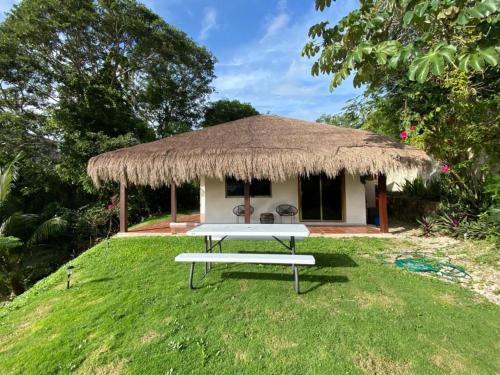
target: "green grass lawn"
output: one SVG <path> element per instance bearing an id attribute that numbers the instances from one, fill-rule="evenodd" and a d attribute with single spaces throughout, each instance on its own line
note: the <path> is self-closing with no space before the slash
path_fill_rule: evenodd
<path id="1" fill-rule="evenodd" d="M 301 296 L 294 293 L 290 266 L 216 265 L 206 278 L 200 281 L 202 266 L 197 267 L 198 289 L 191 291 L 187 288 L 188 265 L 172 262 L 176 253 L 203 249 L 202 239 L 182 237 L 113 238 L 108 249 L 102 243 L 73 261 L 75 267 L 72 289 L 65 290 L 65 270 L 61 269 L 0 310 L 0 373 L 40 374 L 61 372 L 92 373 L 196 373 L 200 374 L 261 373 L 351 373 L 495 374 L 499 372 L 499 308 L 466 289 L 432 278 L 410 273 L 361 255 L 405 246 L 403 242 L 387 239 L 337 239 L 311 238 L 298 244 L 298 252 L 316 255 L 317 266 L 301 269 Z M 276 242 L 227 242 L 223 251 L 263 250 L 283 251 Z"/>

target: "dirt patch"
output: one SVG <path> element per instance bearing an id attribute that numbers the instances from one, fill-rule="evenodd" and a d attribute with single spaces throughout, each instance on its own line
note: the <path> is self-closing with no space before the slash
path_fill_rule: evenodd
<path id="1" fill-rule="evenodd" d="M 432 363 L 449 374 L 466 374 L 471 372 L 467 370 L 467 366 L 464 365 L 462 357 L 456 354 L 446 351 L 445 353 L 439 352 L 433 355 L 431 358 Z"/>
<path id="2" fill-rule="evenodd" d="M 248 352 L 238 351 L 235 353 L 235 357 L 236 361 L 241 362 L 247 362 L 248 360 Z"/>
<path id="3" fill-rule="evenodd" d="M 148 332 L 140 338 L 141 343 L 144 344 L 150 343 L 152 341 L 159 337 L 160 335 L 158 332 L 154 331 L 150 331 Z"/>
<path id="4" fill-rule="evenodd" d="M 266 310 L 266 314 L 270 320 L 277 322 L 278 321 L 284 321 L 297 320 L 298 317 L 296 313 L 289 310 L 285 310 L 279 309 L 280 310 L 271 309 Z"/>
<path id="5" fill-rule="evenodd" d="M 101 366 L 91 368 L 87 373 L 90 373 L 94 375 L 117 375 L 125 373 L 126 369 L 125 362 L 124 360 L 119 360 L 121 361 L 117 361 L 111 362 Z"/>
<path id="6" fill-rule="evenodd" d="M 376 354 L 372 352 L 366 352 L 362 354 L 360 352 L 355 358 L 355 363 L 364 374 L 372 375 L 377 374 L 386 374 L 399 375 L 412 374 L 412 367 L 410 363 L 406 362 L 403 363 L 394 361 L 386 357 Z"/>
<path id="7" fill-rule="evenodd" d="M 293 348 L 298 347 L 298 343 L 292 341 L 284 338 L 282 337 L 274 336 L 266 340 L 266 346 L 271 352 L 276 353 L 285 350 Z"/>
<path id="8" fill-rule="evenodd" d="M 248 289 L 248 280 L 239 280 L 239 286 L 241 291 L 247 291 Z"/>
<path id="9" fill-rule="evenodd" d="M 365 291 L 359 290 L 356 294 L 356 301 L 359 307 L 363 309 L 371 308 L 396 309 L 400 309 L 404 304 L 400 298 L 382 292 L 378 292 L 370 293 Z"/>
<path id="10" fill-rule="evenodd" d="M 31 327 L 34 323 L 48 314 L 52 310 L 52 306 L 54 301 L 51 301 L 44 304 L 40 305 L 34 309 L 28 314 L 23 317 L 23 319 L 17 327 L 17 330 L 23 331 Z"/>
<path id="11" fill-rule="evenodd" d="M 454 295 L 446 293 L 444 294 L 439 294 L 434 296 L 435 299 L 439 302 L 443 304 L 450 305 L 454 305 L 459 304 L 459 302 Z"/>

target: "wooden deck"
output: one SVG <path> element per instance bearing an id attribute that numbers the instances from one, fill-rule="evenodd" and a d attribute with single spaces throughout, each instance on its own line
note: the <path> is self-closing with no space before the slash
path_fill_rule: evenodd
<path id="1" fill-rule="evenodd" d="M 132 235 L 177 234 L 181 234 L 186 232 L 199 224 L 200 218 L 200 214 L 192 214 L 190 215 L 182 215 L 178 216 L 177 223 L 171 223 L 170 221 L 166 220 L 160 223 L 143 225 L 137 228 L 129 228 L 129 234 Z M 337 235 L 381 235 L 379 228 L 371 225 L 348 226 L 342 225 L 307 225 L 308 228 L 312 235 L 322 236 Z"/>

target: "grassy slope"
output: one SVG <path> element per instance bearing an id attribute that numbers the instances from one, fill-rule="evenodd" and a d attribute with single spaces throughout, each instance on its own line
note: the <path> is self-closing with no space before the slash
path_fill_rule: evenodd
<path id="1" fill-rule="evenodd" d="M 314 253 L 319 267 L 302 268 L 301 296 L 294 295 L 290 267 L 247 265 L 217 265 L 194 292 L 187 289 L 187 265 L 173 263 L 173 256 L 181 251 L 202 249 L 202 240 L 184 237 L 112 239 L 109 250 L 102 243 L 75 260 L 74 287 L 64 290 L 64 269 L 59 270 L 0 311 L 0 373 L 106 372 L 163 373 L 297 373 L 483 373 L 498 373 L 499 308 L 457 286 L 396 269 L 358 255 L 364 252 L 374 252 L 403 244 L 380 239 L 360 239 L 340 240 L 313 238 L 299 244 L 299 252 Z M 257 243 L 233 242 L 226 245 L 225 250 L 259 249 L 280 250 L 278 244 L 262 242 Z"/>

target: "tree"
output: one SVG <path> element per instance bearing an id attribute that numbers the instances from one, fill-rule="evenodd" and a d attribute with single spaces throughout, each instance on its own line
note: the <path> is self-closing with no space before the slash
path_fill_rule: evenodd
<path id="1" fill-rule="evenodd" d="M 2 94 L 0 102 L 4 120 L 19 124 L 19 139 L 27 133 L 42 143 L 49 139 L 57 142 L 58 158 L 55 170 L 62 180 L 76 186 L 86 185 L 87 190 L 92 190 L 84 171 L 87 160 L 97 153 L 188 130 L 199 121 L 204 102 L 212 90 L 210 83 L 214 77 L 213 70 L 215 60 L 209 51 L 197 45 L 184 33 L 169 25 L 144 6 L 132 0 L 122 0 L 63 2 L 56 0 L 25 0 L 14 8 L 0 27 L 0 87 Z"/>
<path id="2" fill-rule="evenodd" d="M 386 71 L 406 71 L 410 80 L 425 83 L 428 77 L 440 77 L 447 72 L 457 69 L 465 73 L 484 73 L 490 68 L 498 65 L 500 47 L 498 46 L 499 32 L 498 23 L 500 6 L 497 0 L 488 0 L 476 1 L 404 0 L 374 1 L 362 0 L 359 8 L 351 12 L 331 28 L 328 22 L 321 22 L 311 27 L 308 34 L 312 40 L 304 47 L 303 54 L 310 57 L 320 54 L 319 59 L 313 64 L 312 72 L 315 76 L 321 73 L 333 73 L 331 87 L 335 88 L 354 71 L 354 84 L 359 85 L 365 83 L 373 86 L 384 80 Z M 316 0 L 316 9 L 321 10 L 331 5 L 332 0 Z"/>
<path id="3" fill-rule="evenodd" d="M 240 119 L 260 114 L 250 103 L 243 103 L 237 100 L 229 100 L 223 99 L 210 103 L 205 111 L 204 119 L 202 123 L 202 127 L 206 127 Z"/>
<path id="4" fill-rule="evenodd" d="M 371 108 L 368 104 L 370 103 L 360 97 L 348 100 L 346 105 L 342 109 L 340 113 L 331 115 L 327 114 L 323 114 L 315 121 L 322 123 L 344 127 L 350 128 L 354 128 L 359 129 L 364 125 L 366 118 Z"/>
<path id="5" fill-rule="evenodd" d="M 447 189 L 453 197 L 452 207 L 476 218 L 492 204 L 491 195 L 485 192 L 485 183 L 497 172 L 500 152 L 500 129 L 499 96 L 500 80 L 498 60 L 499 56 L 499 2 L 491 0 L 457 2 L 459 1 L 420 0 L 416 1 L 383 0 L 367 1 L 362 0 L 359 8 L 350 13 L 332 27 L 325 21 L 312 26 L 309 32 L 310 39 L 302 53 L 310 57 L 320 55 L 312 67 L 312 74 L 332 74 L 331 89 L 335 89 L 348 75 L 354 75 L 354 86 L 366 85 L 363 128 L 387 134 L 423 148 L 442 163 Z M 331 0 L 316 0 L 316 8 L 322 10 L 331 4 Z"/>

